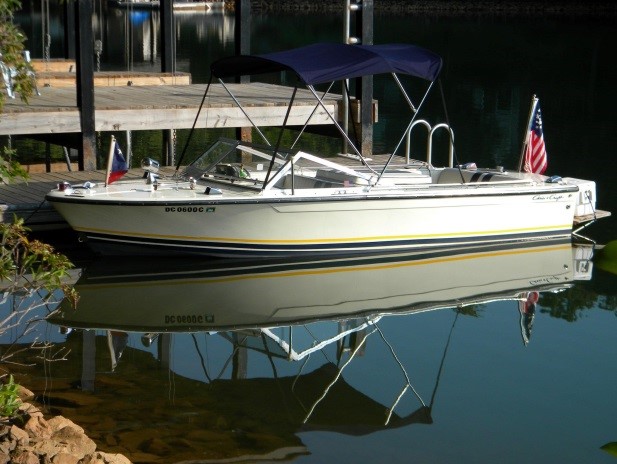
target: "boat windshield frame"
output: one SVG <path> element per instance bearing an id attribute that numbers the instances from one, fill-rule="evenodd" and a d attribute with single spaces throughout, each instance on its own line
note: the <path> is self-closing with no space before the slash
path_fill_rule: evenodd
<path id="1" fill-rule="evenodd" d="M 237 186 L 253 189 L 270 190 L 274 189 L 290 190 L 293 195 L 296 189 L 317 188 L 320 169 L 338 177 L 329 179 L 332 186 L 338 184 L 349 187 L 372 186 L 375 182 L 374 176 L 314 155 L 301 151 L 295 153 L 277 150 L 273 147 L 254 144 L 226 138 L 220 138 L 199 157 L 185 168 L 181 174 L 182 178 L 233 183 Z M 314 185 L 310 187 L 297 185 L 296 176 L 312 179 Z M 265 175 L 265 164 L 270 162 L 274 159 L 274 168 L 271 175 Z M 328 183 L 321 182 L 320 189 Z M 286 177 L 290 179 L 287 183 L 283 181 Z"/>

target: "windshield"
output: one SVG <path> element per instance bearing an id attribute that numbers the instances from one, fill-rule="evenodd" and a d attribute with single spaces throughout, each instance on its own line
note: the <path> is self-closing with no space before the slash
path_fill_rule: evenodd
<path id="1" fill-rule="evenodd" d="M 275 152 L 274 147 L 260 146 L 229 139 L 222 139 L 218 141 L 183 171 L 183 177 L 234 184 L 239 187 L 289 190 L 293 193 L 297 189 L 317 189 L 362 186 L 370 185 L 371 176 L 348 167 L 300 151 L 294 154 L 287 152 Z M 269 167 L 274 159 L 272 169 Z"/>
<path id="2" fill-rule="evenodd" d="M 202 179 L 209 178 L 262 187 L 265 180 L 268 169 L 273 157 L 274 147 L 252 145 L 229 139 L 220 139 L 183 171 L 183 176 L 187 178 L 192 177 L 196 179 Z M 289 153 L 277 153 L 274 160 L 273 172 L 277 172 L 289 156 Z"/>

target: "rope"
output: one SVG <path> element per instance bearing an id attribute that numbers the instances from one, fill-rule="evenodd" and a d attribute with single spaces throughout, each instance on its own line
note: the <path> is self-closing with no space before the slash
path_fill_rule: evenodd
<path id="1" fill-rule="evenodd" d="M 27 221 L 32 218 L 33 215 L 37 213 L 46 201 L 44 198 L 39 204 L 28 216 L 24 218 L 24 223 L 25 225 Z"/>
<path id="2" fill-rule="evenodd" d="M 43 58 L 45 65 L 45 69 L 48 77 L 46 83 L 43 85 L 49 86 L 50 84 L 49 76 L 50 66 L 50 52 L 51 44 L 50 23 L 49 0 L 43 0 L 41 3 L 41 14 L 42 22 L 41 20 L 42 36 L 42 52 Z"/>

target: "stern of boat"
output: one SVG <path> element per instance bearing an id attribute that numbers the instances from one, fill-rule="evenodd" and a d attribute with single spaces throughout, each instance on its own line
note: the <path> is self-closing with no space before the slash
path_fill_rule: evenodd
<path id="1" fill-rule="evenodd" d="M 610 216 L 610 212 L 602 211 L 596 209 L 596 185 L 594 181 L 585 180 L 567 177 L 562 179 L 566 184 L 576 185 L 578 188 L 578 192 L 575 205 L 574 218 L 574 224 L 584 224 L 606 216 Z"/>

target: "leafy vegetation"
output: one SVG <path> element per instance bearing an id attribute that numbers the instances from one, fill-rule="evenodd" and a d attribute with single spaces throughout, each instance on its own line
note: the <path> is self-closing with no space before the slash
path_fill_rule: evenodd
<path id="1" fill-rule="evenodd" d="M 37 288 L 43 288 L 49 291 L 64 288 L 62 280 L 73 266 L 66 256 L 55 252 L 53 247 L 38 240 L 30 240 L 27 235 L 28 230 L 23 224 L 23 219 L 16 218 L 13 223 L 0 225 L 0 232 L 2 233 L 0 253 L 0 280 L 10 283 L 9 289 L 19 287 L 28 291 Z"/>
<path id="2" fill-rule="evenodd" d="M 12 418 L 17 411 L 20 403 L 18 393 L 18 385 L 15 383 L 12 375 L 10 375 L 8 382 L 0 385 L 0 418 Z"/>
<path id="3" fill-rule="evenodd" d="M 34 83 L 29 73 L 32 69 L 30 65 L 25 59 L 23 55 L 26 37 L 22 32 L 13 22 L 14 12 L 21 8 L 21 2 L 18 0 L 0 0 L 0 52 L 3 63 L 7 66 L 16 70 L 16 74 L 14 78 L 14 89 L 21 99 L 25 101 L 34 93 Z M 2 111 L 6 96 L 5 94 L 0 92 L 0 111 Z"/>
<path id="4" fill-rule="evenodd" d="M 27 102 L 29 97 L 34 93 L 34 87 L 35 83 L 29 74 L 33 70 L 24 57 L 24 43 L 26 38 L 19 28 L 13 22 L 14 12 L 20 8 L 21 4 L 19 0 L 0 0 L 0 60 L 8 67 L 16 71 L 14 78 L 14 91 L 23 100 Z M 0 183 L 7 183 L 16 177 L 27 178 L 27 174 L 15 159 L 15 151 L 8 147 L 3 147 L 0 154 Z M 2 112 L 7 95 L 0 91 L 0 113 Z M 1 85 L 6 85 L 1 77 Z"/>
<path id="5" fill-rule="evenodd" d="M 2 147 L 2 153 L 0 157 L 0 183 L 8 183 L 17 178 L 22 178 L 27 179 L 28 175 L 26 171 L 23 168 L 14 158 L 16 154 L 14 149 L 6 147 Z"/>
<path id="6" fill-rule="evenodd" d="M 65 348 L 55 349 L 52 343 L 45 341 L 40 341 L 35 329 L 38 323 L 43 322 L 46 315 L 53 311 L 59 302 L 65 297 L 76 306 L 77 295 L 73 287 L 68 282 L 67 278 L 73 265 L 67 257 L 55 251 L 53 247 L 38 240 L 28 239 L 28 229 L 24 227 L 22 219 L 16 218 L 13 223 L 0 224 L 1 239 L 0 244 L 0 335 L 9 334 L 10 343 L 2 346 L 0 353 L 0 365 L 6 373 L 5 367 L 9 364 L 15 364 L 16 355 L 29 350 L 47 362 L 63 360 L 68 352 Z M 13 404 L 10 400 L 12 388 L 4 386 L 0 406 L 10 409 Z"/>

